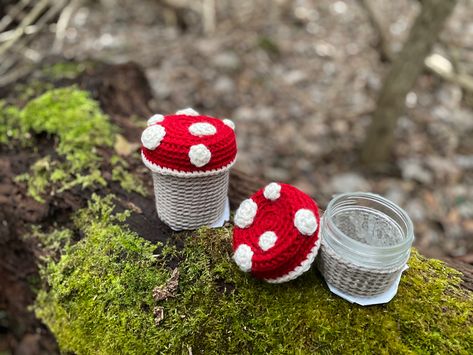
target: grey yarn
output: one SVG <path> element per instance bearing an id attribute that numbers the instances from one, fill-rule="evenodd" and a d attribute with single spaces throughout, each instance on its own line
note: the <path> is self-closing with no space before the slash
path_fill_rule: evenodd
<path id="1" fill-rule="evenodd" d="M 229 171 L 228 169 L 220 173 L 205 176 L 183 177 L 169 175 L 165 175 L 158 173 L 152 173 L 155 193 L 157 212 L 161 220 L 170 226 L 173 230 L 187 230 L 196 229 L 202 226 L 211 225 L 221 218 L 225 209 L 226 198 L 228 191 Z"/>
<path id="2" fill-rule="evenodd" d="M 317 260 L 317 265 L 326 282 L 344 292 L 351 295 L 358 296 L 373 296 L 378 295 L 386 291 L 392 284 L 398 275 L 403 270 L 404 265 L 394 268 L 369 268 L 354 264 L 342 258 L 334 252 L 335 251 L 322 240 L 321 248 Z"/>

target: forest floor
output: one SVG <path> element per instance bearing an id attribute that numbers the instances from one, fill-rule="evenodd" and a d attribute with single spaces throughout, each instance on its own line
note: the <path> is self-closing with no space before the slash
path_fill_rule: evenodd
<path id="1" fill-rule="evenodd" d="M 152 1 L 109 1 L 79 9 L 66 32 L 63 54 L 71 58 L 94 58 L 115 62 L 136 61 L 144 67 L 155 95 L 152 107 L 157 112 L 165 113 L 189 106 L 208 114 L 231 118 L 236 122 L 239 148 L 238 167 L 253 175 L 295 184 L 316 198 L 324 208 L 334 193 L 358 190 L 380 193 L 404 207 L 415 222 L 416 244 L 425 255 L 458 257 L 473 263 L 473 101 L 470 93 L 427 72 L 420 77 L 415 88 L 406 98 L 407 113 L 400 119 L 394 156 L 390 170 L 383 174 L 370 174 L 358 166 L 357 158 L 383 77 L 389 65 L 380 59 L 378 37 L 359 1 L 258 1 L 218 2 L 215 31 L 203 35 L 201 16 L 193 11 L 178 10 L 177 25 L 170 21 L 166 8 Z M 455 53 L 460 63 L 473 62 L 473 7 L 461 0 L 443 32 L 437 51 Z M 399 50 L 418 9 L 413 1 L 377 1 L 375 8 L 390 38 L 389 47 L 394 52 Z"/>
<path id="2" fill-rule="evenodd" d="M 166 113 L 190 106 L 207 114 L 232 118 L 237 124 L 239 152 L 238 167 L 255 176 L 292 183 L 314 196 L 323 208 L 335 193 L 359 190 L 382 194 L 405 208 L 415 222 L 416 244 L 426 256 L 450 256 L 473 263 L 473 95 L 454 84 L 444 81 L 426 70 L 406 99 L 407 112 L 399 121 L 396 146 L 389 169 L 383 174 L 371 174 L 358 165 L 358 155 L 383 77 L 390 65 L 380 53 L 380 36 L 370 21 L 361 1 L 265 1 L 217 2 L 215 30 L 204 35 L 200 4 L 189 1 L 156 1 L 104 0 L 100 2 L 85 2 L 75 11 L 65 32 L 60 55 L 77 60 L 93 58 L 114 63 L 134 61 L 143 66 L 153 89 L 154 97 L 151 107 L 157 112 Z M 468 0 L 460 0 L 444 31 L 435 50 L 451 58 L 454 65 L 471 74 L 473 58 L 473 7 Z M 419 9 L 417 2 L 406 0 L 391 2 L 382 0 L 372 7 L 380 21 L 388 50 L 393 53 L 399 50 Z M 34 41 L 32 47 L 40 56 L 49 54 L 54 35 L 45 32 Z"/>
<path id="3" fill-rule="evenodd" d="M 407 112 L 399 121 L 396 147 L 389 171 L 383 174 L 369 174 L 358 165 L 358 153 L 375 104 L 376 96 L 389 65 L 379 57 L 379 38 L 359 1 L 261 1 L 217 2 L 216 29 L 204 36 L 199 10 L 178 9 L 174 12 L 157 1 L 133 1 L 119 0 L 84 6 L 75 13 L 66 32 L 62 54 L 69 58 L 94 58 L 114 62 L 136 61 L 144 67 L 155 95 L 151 107 L 160 114 L 191 106 L 206 114 L 231 118 L 236 122 L 239 148 L 238 167 L 253 175 L 295 184 L 313 196 L 324 208 L 334 193 L 361 190 L 382 194 L 405 208 L 415 222 L 416 244 L 427 256 L 454 256 L 473 263 L 473 106 L 471 97 L 457 85 L 446 82 L 426 71 L 406 98 Z M 473 62 L 473 6 L 466 0 L 460 0 L 440 39 L 461 63 Z M 388 48 L 394 52 L 398 51 L 419 8 L 411 1 L 377 1 L 375 9 L 389 37 Z M 445 54 L 446 46 L 441 44 L 435 50 Z"/>

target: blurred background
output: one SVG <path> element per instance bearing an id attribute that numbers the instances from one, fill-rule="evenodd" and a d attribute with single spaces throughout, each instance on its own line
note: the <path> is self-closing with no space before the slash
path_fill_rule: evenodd
<path id="1" fill-rule="evenodd" d="M 370 162 L 370 155 L 390 139 L 376 141 L 376 133 L 368 140 L 371 117 L 383 117 L 388 107 L 378 105 L 378 94 L 385 91 L 387 98 L 396 96 L 384 80 L 395 67 L 414 22 L 430 4 L 441 2 L 429 0 L 370 1 L 366 0 L 276 0 L 192 0 L 105 0 L 97 1 L 75 0 L 3 0 L 0 10 L 0 86 L 4 87 L 29 74 L 34 67 L 53 55 L 79 61 L 92 58 L 111 63 L 137 62 L 144 68 L 155 95 L 150 105 L 156 113 L 169 113 L 190 106 L 202 113 L 232 119 L 236 122 L 239 148 L 238 168 L 252 175 L 294 184 L 314 197 L 324 208 L 334 193 L 361 190 L 382 194 L 407 210 L 415 224 L 417 246 L 428 256 L 450 256 L 473 264 L 473 5 L 471 0 L 458 0 L 446 22 L 439 20 L 439 36 L 424 57 L 416 58 L 419 75 L 411 79 L 408 69 L 390 75 L 395 79 L 405 73 L 408 81 L 416 79 L 414 86 L 405 93 L 401 90 L 402 110 L 396 109 L 388 157 L 379 158 L 376 170 Z"/>

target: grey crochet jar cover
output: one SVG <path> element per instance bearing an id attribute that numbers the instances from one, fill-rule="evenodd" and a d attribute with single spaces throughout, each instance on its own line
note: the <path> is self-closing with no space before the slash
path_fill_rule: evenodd
<path id="1" fill-rule="evenodd" d="M 143 132 L 141 137 L 142 145 L 141 153 L 143 162 L 152 172 L 157 211 L 159 217 L 174 230 L 194 229 L 206 225 L 211 225 L 222 217 L 224 212 L 227 196 L 229 172 L 236 159 L 237 148 L 233 121 L 226 119 L 222 120 L 208 116 L 202 115 L 191 109 L 178 111 L 172 115 L 154 115 L 148 121 L 148 126 Z"/>

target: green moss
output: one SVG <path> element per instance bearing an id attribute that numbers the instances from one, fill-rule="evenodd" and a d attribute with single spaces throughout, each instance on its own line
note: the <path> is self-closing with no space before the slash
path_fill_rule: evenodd
<path id="1" fill-rule="evenodd" d="M 69 79 L 75 79 L 83 72 L 88 68 L 94 65 L 90 62 L 75 62 L 72 61 L 68 62 L 59 62 L 45 67 L 41 70 L 41 74 L 47 78 L 52 80 Z"/>
<path id="2" fill-rule="evenodd" d="M 97 151 L 98 146 L 113 146 L 114 130 L 107 116 L 103 114 L 96 101 L 92 100 L 87 92 L 79 90 L 74 87 L 67 87 L 48 91 L 42 95 L 30 101 L 19 113 L 19 121 L 23 130 L 38 133 L 44 133 L 53 136 L 57 139 L 56 152 L 65 159 L 59 161 L 47 156 L 38 161 L 32 168 L 30 172 L 19 177 L 19 181 L 27 181 L 30 194 L 38 200 L 42 200 L 41 195 L 46 191 L 47 187 L 51 187 L 51 193 L 58 191 L 63 191 L 79 184 L 84 188 L 96 184 L 103 185 L 107 184 L 100 173 L 100 157 Z"/>
<path id="3" fill-rule="evenodd" d="M 41 230 L 41 227 L 37 225 L 33 225 L 31 228 L 31 232 L 23 237 L 25 239 L 30 239 L 34 240 L 41 249 L 42 253 L 41 258 L 44 262 L 49 262 L 56 256 L 60 255 L 63 249 L 67 249 L 70 245 L 73 237 L 73 233 L 70 229 L 66 228 L 56 228 L 46 232 Z"/>
<path id="4" fill-rule="evenodd" d="M 13 146 L 14 141 L 20 140 L 25 141 L 31 137 L 25 131 L 22 127 L 19 121 L 20 110 L 14 106 L 8 105 L 3 101 L 0 100 L 0 144 L 4 144 L 9 146 Z"/>
<path id="5" fill-rule="evenodd" d="M 127 217 L 126 213 L 112 215 L 111 197 L 101 200 L 94 195 L 88 209 L 81 211 L 77 216 L 75 222 L 85 234 L 85 238 L 75 245 L 66 248 L 64 254 L 57 263 L 49 263 L 42 273 L 52 288 L 49 292 L 40 291 L 37 301 L 37 315 L 46 320 L 55 333 L 64 350 L 69 349 L 82 353 L 89 351 L 93 353 L 117 353 L 128 352 L 145 353 L 147 349 L 146 339 L 155 337 L 156 330 L 151 314 L 153 306 L 152 289 L 166 280 L 168 273 L 153 257 L 154 246 L 118 225 Z M 109 328 L 110 332 L 96 332 L 96 330 Z"/>
<path id="6" fill-rule="evenodd" d="M 145 187 L 143 183 L 139 180 L 133 174 L 128 171 L 129 165 L 126 161 L 119 156 L 115 155 L 110 160 L 112 167 L 112 180 L 118 182 L 123 189 L 127 192 L 135 192 L 140 194 L 146 196 L 147 192 Z"/>
<path id="7" fill-rule="evenodd" d="M 94 165 L 99 159 L 95 148 L 100 145 L 113 146 L 113 131 L 107 116 L 102 113 L 96 101 L 92 100 L 87 92 L 71 87 L 51 90 L 29 102 L 21 112 L 20 117 L 23 127 L 38 133 L 47 133 L 58 137 L 57 152 L 65 157 L 70 163 L 73 169 L 83 169 Z"/>
<path id="8" fill-rule="evenodd" d="M 89 94 L 74 87 L 68 87 L 46 91 L 43 95 L 32 100 L 21 110 L 0 100 L 0 143 L 12 147 L 19 144 L 23 146 L 32 145 L 30 132 L 39 133 L 45 133 L 55 139 L 56 154 L 44 156 L 34 163 L 28 172 L 18 176 L 17 181 L 27 183 L 28 194 L 43 203 L 45 193 L 53 194 L 67 190 L 78 185 L 84 188 L 95 186 L 106 186 L 107 182 L 103 177 L 101 171 L 102 160 L 99 153 L 99 147 L 112 147 L 115 140 L 117 130 L 111 124 L 108 117 L 100 110 L 98 103 L 90 98 Z M 125 191 L 139 193 L 146 196 L 146 190 L 142 182 L 137 179 L 128 169 L 128 162 L 117 156 L 113 156 L 110 160 L 112 180 L 118 182 Z"/>
<path id="9" fill-rule="evenodd" d="M 28 194 L 38 201 L 43 202 L 44 200 L 41 195 L 51 183 L 52 179 L 51 180 L 53 165 L 59 166 L 59 162 L 56 161 L 52 162 L 50 156 L 46 156 L 45 158 L 40 159 L 33 164 L 31 168 L 29 173 L 26 173 L 18 175 L 15 180 L 18 182 L 24 182 L 28 184 L 27 190 Z M 54 170 L 56 171 L 56 167 Z"/>
<path id="10" fill-rule="evenodd" d="M 52 89 L 59 84 L 62 86 L 68 82 L 70 82 L 75 79 L 86 70 L 95 66 L 95 63 L 91 61 L 83 61 L 79 62 L 69 61 L 60 61 L 60 62 L 45 65 L 34 72 L 29 79 L 25 82 L 16 83 L 12 88 L 12 97 L 17 102 L 24 103 Z"/>
<path id="11" fill-rule="evenodd" d="M 214 230 L 203 229 L 188 235 L 175 235 L 185 241 L 183 250 L 168 245 L 154 258 L 155 247 L 122 226 L 127 214 L 114 215 L 110 196 L 104 199 L 94 197 L 88 208 L 81 211 L 75 219 L 76 226 L 82 230 L 84 238 L 75 245 L 67 247 L 59 261 L 48 263 L 41 272 L 49 287 L 39 293 L 35 311 L 56 335 L 62 350 L 79 354 L 94 353 L 188 353 L 190 348 L 195 353 L 275 354 L 312 353 L 451 353 L 468 354 L 473 351 L 473 294 L 460 289 L 459 273 L 438 261 L 425 259 L 414 251 L 410 263 L 410 269 L 404 273 L 397 297 L 387 305 L 364 307 L 353 305 L 331 294 L 315 270 L 290 283 L 274 285 L 258 281 L 239 271 L 231 260 L 231 231 L 226 228 Z M 180 279 L 176 297 L 154 303 L 152 293 L 154 287 L 165 284 L 170 275 L 169 260 L 179 260 Z M 164 310 L 164 319 L 155 325 L 153 310 L 156 305 Z"/>
<path id="12" fill-rule="evenodd" d="M 16 84 L 13 88 L 13 95 L 16 100 L 23 103 L 28 101 L 35 97 L 40 95 L 49 90 L 55 89 L 52 83 L 37 79 L 32 79 L 24 83 L 20 83 Z"/>

